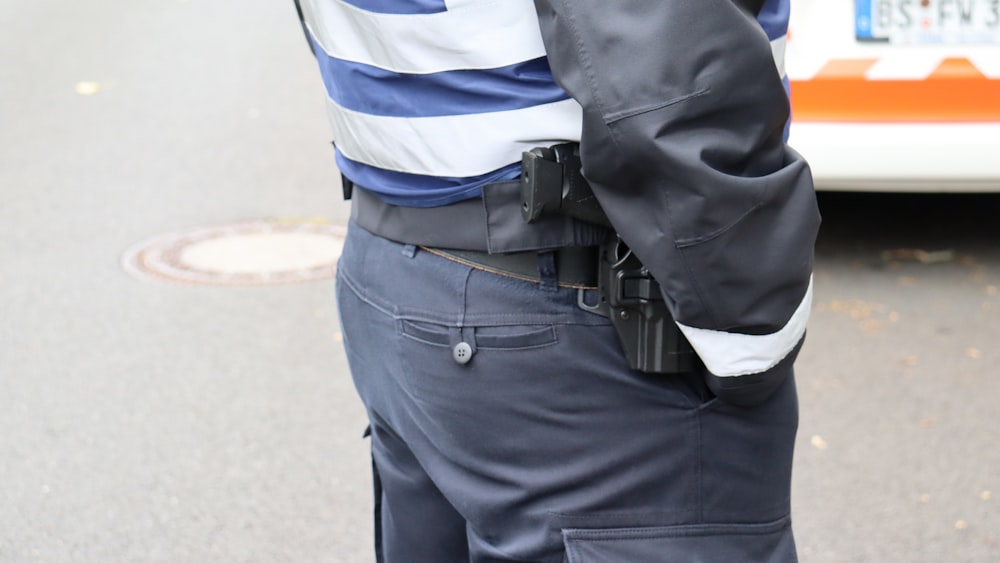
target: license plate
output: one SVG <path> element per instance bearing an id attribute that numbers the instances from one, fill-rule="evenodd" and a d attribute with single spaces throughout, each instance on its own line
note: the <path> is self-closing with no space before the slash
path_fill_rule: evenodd
<path id="1" fill-rule="evenodd" d="M 885 41 L 894 44 L 1000 44 L 1000 0 L 856 0 L 856 37 L 863 41 Z"/>

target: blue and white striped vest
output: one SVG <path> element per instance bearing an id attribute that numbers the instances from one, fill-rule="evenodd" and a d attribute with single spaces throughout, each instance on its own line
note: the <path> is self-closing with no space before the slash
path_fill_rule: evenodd
<path id="1" fill-rule="evenodd" d="M 480 196 L 483 184 L 514 179 L 520 174 L 521 152 L 534 147 L 580 140 L 581 108 L 554 81 L 546 59 L 532 0 L 301 0 L 301 5 L 327 91 L 327 106 L 334 137 L 338 168 L 351 181 L 374 191 L 388 203 L 420 207 L 438 206 Z M 789 0 L 767 0 L 759 19 L 769 38 L 782 75 Z"/>

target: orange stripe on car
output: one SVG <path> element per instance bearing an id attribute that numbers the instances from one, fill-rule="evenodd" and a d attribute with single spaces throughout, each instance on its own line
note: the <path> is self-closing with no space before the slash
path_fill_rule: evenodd
<path id="1" fill-rule="evenodd" d="M 815 76 L 807 80 L 791 80 L 793 117 L 798 121 L 910 122 L 951 122 L 1000 121 L 1000 79 L 989 79 L 967 58 L 947 58 L 926 78 L 918 80 L 874 80 L 866 78 L 866 73 L 879 60 L 875 59 L 840 59 L 828 61 Z"/>

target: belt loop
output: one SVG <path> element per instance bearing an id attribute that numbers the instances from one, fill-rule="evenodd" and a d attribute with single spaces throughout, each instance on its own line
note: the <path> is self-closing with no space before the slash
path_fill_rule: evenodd
<path id="1" fill-rule="evenodd" d="M 546 251 L 537 253 L 538 259 L 538 267 L 540 282 L 540 288 L 544 291 L 558 291 L 558 275 L 556 263 L 556 255 L 555 251 Z"/>
<path id="2" fill-rule="evenodd" d="M 342 174 L 341 176 L 343 199 L 347 201 L 352 199 L 353 191 L 355 185 L 352 181 Z"/>
<path id="3" fill-rule="evenodd" d="M 405 244 L 401 251 L 402 255 L 408 258 L 412 259 L 416 255 L 417 249 L 416 245 L 410 244 Z"/>

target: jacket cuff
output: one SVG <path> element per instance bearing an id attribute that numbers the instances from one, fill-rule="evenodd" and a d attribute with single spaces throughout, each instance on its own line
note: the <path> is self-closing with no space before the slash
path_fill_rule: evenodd
<path id="1" fill-rule="evenodd" d="M 804 342 L 804 336 L 788 355 L 776 365 L 764 372 L 738 376 L 721 377 L 712 373 L 706 368 L 703 372 L 704 380 L 711 391 L 722 400 L 734 404 L 747 407 L 759 405 L 765 401 L 793 374 L 793 364 Z"/>

